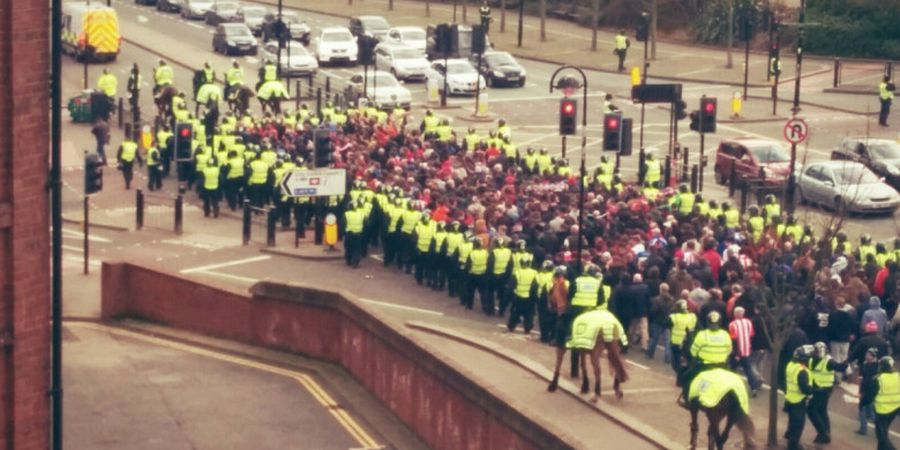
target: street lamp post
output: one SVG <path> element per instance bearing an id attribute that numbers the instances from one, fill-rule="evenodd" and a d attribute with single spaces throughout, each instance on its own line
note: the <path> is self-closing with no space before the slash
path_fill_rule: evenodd
<path id="1" fill-rule="evenodd" d="M 795 119 L 800 110 L 800 87 L 802 71 L 802 52 L 804 29 L 806 0 L 801 0 L 801 5 L 799 15 L 799 21 L 797 38 L 796 57 L 796 66 L 794 94 L 792 114 Z M 790 165 L 786 195 L 787 211 L 793 214 L 795 207 L 796 175 L 795 177 L 797 144 L 793 142 L 791 146 Z"/>
<path id="2" fill-rule="evenodd" d="M 582 69 L 568 64 L 557 69 L 551 77 L 549 87 L 551 93 L 556 89 L 562 90 L 567 97 L 581 87 L 583 96 L 581 154 L 579 176 L 578 230 L 577 255 L 576 263 L 578 274 L 583 273 L 582 256 L 583 227 L 585 187 L 584 181 L 586 174 L 586 142 L 588 86 L 586 75 Z M 571 75 L 562 76 L 559 81 L 554 84 L 559 73 L 568 69 L 576 71 L 581 75 L 581 82 Z M 578 360 L 577 353 L 573 352 L 570 371 L 573 377 L 578 377 Z"/>
<path id="3" fill-rule="evenodd" d="M 517 47 L 522 47 L 523 35 L 523 26 L 524 4 L 524 0 L 520 0 L 519 3 L 518 29 L 517 42 Z"/>

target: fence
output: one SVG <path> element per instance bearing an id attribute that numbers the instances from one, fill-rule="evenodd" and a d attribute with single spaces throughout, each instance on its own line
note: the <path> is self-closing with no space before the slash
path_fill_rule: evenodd
<path id="1" fill-rule="evenodd" d="M 242 243 L 245 247 L 251 242 L 253 234 L 252 229 L 262 227 L 265 231 L 265 242 L 267 247 L 274 247 L 276 244 L 276 227 L 278 220 L 277 210 L 274 208 L 263 208 L 252 206 L 248 200 L 244 200 L 243 206 L 242 229 Z"/>
<path id="2" fill-rule="evenodd" d="M 147 227 L 165 230 L 172 230 L 177 234 L 181 234 L 183 230 L 183 196 L 160 193 L 145 193 L 139 189 L 136 192 L 136 229 L 141 230 Z"/>
<path id="3" fill-rule="evenodd" d="M 833 88 L 844 87 L 863 87 L 874 91 L 884 76 L 888 76 L 892 81 L 894 78 L 894 72 L 895 62 L 893 61 L 835 58 L 833 62 Z"/>

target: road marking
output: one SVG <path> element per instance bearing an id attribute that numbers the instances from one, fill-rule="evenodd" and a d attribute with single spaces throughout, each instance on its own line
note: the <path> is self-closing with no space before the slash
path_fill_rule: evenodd
<path id="1" fill-rule="evenodd" d="M 74 238 L 83 239 L 84 235 L 82 231 L 77 231 L 65 228 L 62 228 L 62 232 L 67 235 L 63 238 Z M 93 242 L 97 242 L 108 243 L 112 242 L 111 240 L 100 236 L 89 234 L 88 236 L 88 240 Z"/>
<path id="2" fill-rule="evenodd" d="M 271 256 L 265 255 L 259 256 L 221 263 L 204 266 L 195 267 L 182 270 L 178 273 L 185 274 L 200 272 L 205 272 L 220 268 L 257 262 L 271 259 Z"/>
<path id="3" fill-rule="evenodd" d="M 369 257 L 378 261 L 382 262 L 384 261 L 383 256 L 384 255 L 376 254 L 370 254 Z"/>
<path id="4" fill-rule="evenodd" d="M 64 258 L 65 261 L 75 262 L 82 265 L 84 261 L 83 257 L 79 257 L 72 255 L 66 255 Z M 91 259 L 88 264 L 92 267 L 99 267 L 101 264 L 101 262 Z"/>
<path id="5" fill-rule="evenodd" d="M 650 368 L 641 364 L 635 362 L 628 359 L 625 359 L 626 362 L 631 364 L 637 367 L 645 370 L 649 370 Z"/>
<path id="6" fill-rule="evenodd" d="M 198 271 L 200 272 L 195 272 L 196 274 L 213 276 L 230 279 L 234 280 L 248 283 L 253 284 L 261 280 L 252 278 L 236 275 L 218 272 L 210 271 Z"/>
<path id="7" fill-rule="evenodd" d="M 142 15 L 138 15 L 136 18 L 139 23 L 145 23 L 149 22 L 148 18 Z"/>
<path id="8" fill-rule="evenodd" d="M 437 311 L 407 306 L 391 303 L 378 301 L 364 298 L 360 298 L 360 301 L 364 303 L 399 309 L 415 312 L 439 316 L 444 316 L 444 313 Z"/>
<path id="9" fill-rule="evenodd" d="M 257 64 L 259 63 L 259 59 L 255 57 L 251 56 L 247 56 L 243 59 L 249 64 Z"/>
<path id="10" fill-rule="evenodd" d="M 158 337 L 148 336 L 136 332 L 85 322 L 67 322 L 67 326 L 83 327 L 128 337 L 149 343 L 217 360 L 251 368 L 292 379 L 301 384 L 320 405 L 334 417 L 337 421 L 358 443 L 366 448 L 375 448 L 379 447 L 376 441 L 348 414 L 346 410 L 331 397 L 312 377 L 305 373 L 259 362 L 250 359 L 192 346 Z"/>
<path id="11" fill-rule="evenodd" d="M 84 249 L 80 247 L 72 246 L 64 244 L 63 245 L 62 243 L 61 248 L 68 250 L 73 251 L 80 253 L 84 253 Z"/>

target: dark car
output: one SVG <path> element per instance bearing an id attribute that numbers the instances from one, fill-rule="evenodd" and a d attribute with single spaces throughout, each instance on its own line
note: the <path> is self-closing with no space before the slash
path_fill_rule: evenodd
<path id="1" fill-rule="evenodd" d="M 176 13 L 180 12 L 180 4 L 179 0 L 157 0 L 156 5 L 156 9 L 160 11 L 167 12 Z"/>
<path id="2" fill-rule="evenodd" d="M 359 16 L 357 17 L 351 17 L 349 28 L 352 34 L 358 37 L 365 36 L 372 37 L 380 41 L 386 36 L 391 26 L 383 16 Z"/>
<path id="3" fill-rule="evenodd" d="M 309 45 L 311 29 L 301 17 L 293 12 L 287 11 L 283 11 L 281 17 L 282 21 L 289 31 L 289 35 L 290 39 L 302 42 L 305 45 Z M 280 28 L 278 22 L 278 14 L 273 12 L 268 12 L 263 20 L 262 27 L 262 31 L 263 41 L 276 40 L 280 39 Z"/>
<path id="4" fill-rule="evenodd" d="M 213 35 L 212 45 L 215 52 L 227 55 L 236 54 L 243 54 L 256 55 L 258 51 L 258 42 L 244 23 L 227 23 L 218 25 Z"/>
<path id="5" fill-rule="evenodd" d="M 158 2 L 155 0 L 135 0 L 135 3 L 139 5 L 147 5 L 152 6 L 156 4 Z"/>
<path id="6" fill-rule="evenodd" d="M 205 22 L 210 25 L 218 25 L 222 23 L 235 22 L 242 22 L 242 18 L 238 15 L 239 5 L 238 3 L 226 2 L 215 2 L 211 8 L 206 13 L 205 18 Z"/>
<path id="7" fill-rule="evenodd" d="M 900 191 L 900 144 L 894 141 L 886 139 L 869 139 L 862 137 L 845 138 L 837 149 L 833 150 L 831 156 L 831 160 L 848 160 L 860 162 L 877 175 L 884 178 L 885 182 Z"/>
<path id="8" fill-rule="evenodd" d="M 243 5 L 238 9 L 237 14 L 241 22 L 245 23 L 254 35 L 259 37 L 262 33 L 262 29 L 265 17 L 267 14 L 267 10 L 265 7 L 253 5 Z"/>
<path id="9" fill-rule="evenodd" d="M 498 51 L 489 51 L 484 53 L 481 62 L 480 72 L 486 80 L 488 86 L 492 87 L 501 86 L 514 86 L 521 87 L 525 85 L 526 79 L 526 71 L 508 52 Z M 472 64 L 477 67 L 478 59 L 478 55 L 471 55 Z"/>

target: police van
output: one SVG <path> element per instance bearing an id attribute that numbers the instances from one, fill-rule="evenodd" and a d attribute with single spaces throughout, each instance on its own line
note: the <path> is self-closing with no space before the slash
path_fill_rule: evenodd
<path id="1" fill-rule="evenodd" d="M 115 60 L 119 53 L 121 45 L 121 38 L 116 10 L 101 4 L 89 4 L 81 2 L 65 2 L 63 6 L 62 19 L 62 46 L 63 52 L 72 55 L 79 61 L 110 61 Z"/>

